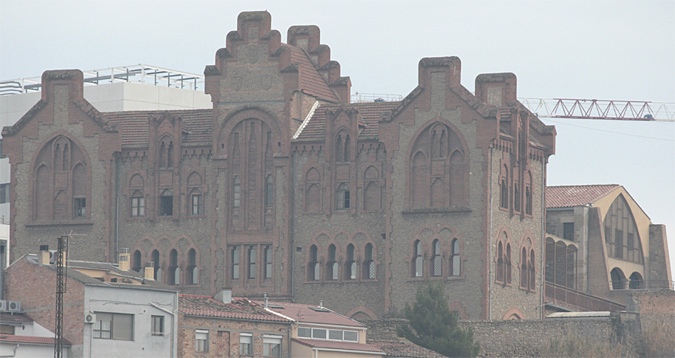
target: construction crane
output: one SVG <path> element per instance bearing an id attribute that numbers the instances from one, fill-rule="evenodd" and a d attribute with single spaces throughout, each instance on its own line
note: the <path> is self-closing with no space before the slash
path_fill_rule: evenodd
<path id="1" fill-rule="evenodd" d="M 519 101 L 533 113 L 542 118 L 566 118 L 589 119 L 620 120 L 657 121 L 675 122 L 675 103 L 642 101 L 609 100 L 587 99 L 559 99 L 555 98 L 551 99 L 539 98 L 519 98 Z"/>

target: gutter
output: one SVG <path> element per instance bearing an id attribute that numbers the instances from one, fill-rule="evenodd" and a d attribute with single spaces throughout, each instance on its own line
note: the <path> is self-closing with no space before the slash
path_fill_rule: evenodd
<path id="1" fill-rule="evenodd" d="M 546 204 L 545 200 L 546 192 L 546 176 L 547 158 L 545 158 L 542 167 L 542 183 L 541 187 L 542 192 L 541 199 L 541 225 L 540 248 L 540 257 L 539 261 L 540 265 L 540 319 L 544 319 L 544 313 L 545 309 L 544 307 L 545 285 L 544 278 L 545 280 L 545 265 L 546 257 L 545 259 L 546 239 Z"/>
<path id="2" fill-rule="evenodd" d="M 18 342 L 14 348 L 13 353 L 10 355 L 4 355 L 0 356 L 0 358 L 9 358 L 14 357 L 16 356 L 16 352 L 20 345 Z"/>
<path id="3" fill-rule="evenodd" d="M 364 354 L 375 355 L 384 356 L 387 354 L 386 353 L 362 351 L 354 350 L 341 349 L 323 348 L 316 348 L 316 347 L 312 349 L 315 353 L 315 357 L 318 357 L 318 353 L 319 351 L 332 352 L 349 353 L 358 354 Z"/>
<path id="4" fill-rule="evenodd" d="M 174 337 L 176 333 L 175 330 L 175 326 L 176 320 L 175 316 L 176 312 L 168 310 L 160 306 L 153 302 L 152 301 L 149 305 L 166 313 L 171 316 L 171 327 L 170 350 L 171 353 L 169 357 L 174 358 L 175 339 Z M 174 307 L 178 308 L 178 294 L 176 294 L 174 300 Z"/>
<path id="5" fill-rule="evenodd" d="M 493 176 L 493 159 L 494 141 L 490 146 L 490 154 L 489 187 L 490 192 L 489 199 L 489 212 L 488 255 L 488 266 L 489 264 L 488 273 L 488 320 L 492 320 L 492 272 L 493 268 L 492 249 L 492 233 L 493 229 L 492 225 L 493 221 L 493 184 L 492 180 Z"/>
<path id="6" fill-rule="evenodd" d="M 115 177 L 116 175 L 115 184 L 115 245 L 114 249 L 115 253 L 115 257 L 114 262 L 117 262 L 119 265 L 119 174 L 120 166 L 119 162 L 120 158 L 118 155 L 115 160 L 116 164 L 116 168 Z"/>

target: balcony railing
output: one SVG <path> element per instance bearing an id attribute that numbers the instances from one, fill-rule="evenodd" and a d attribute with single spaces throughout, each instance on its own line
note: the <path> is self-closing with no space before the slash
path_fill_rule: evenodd
<path id="1" fill-rule="evenodd" d="M 545 302 L 568 308 L 572 310 L 581 312 L 588 311 L 621 311 L 625 310 L 625 306 L 612 301 L 578 291 L 562 286 L 557 285 L 546 281 L 545 286 Z"/>

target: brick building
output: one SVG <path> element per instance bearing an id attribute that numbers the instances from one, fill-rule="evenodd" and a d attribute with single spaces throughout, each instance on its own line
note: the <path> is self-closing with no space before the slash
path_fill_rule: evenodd
<path id="1" fill-rule="evenodd" d="M 276 301 L 319 302 L 353 318 L 377 318 L 414 300 L 416 288 L 427 280 L 444 282 L 453 309 L 470 319 L 539 318 L 542 314 L 544 199 L 547 157 L 554 153 L 555 129 L 545 125 L 516 100 L 516 76 L 510 73 L 478 75 L 473 94 L 460 84 L 461 62 L 457 57 L 425 58 L 419 62 L 419 84 L 400 102 L 350 103 L 350 79 L 341 75 L 339 63 L 330 58 L 330 47 L 321 43 L 318 26 L 292 26 L 284 44 L 267 11 L 240 13 L 236 30 L 227 35 L 226 47 L 217 51 L 214 65 L 205 66 L 206 90 L 213 102 L 213 109 L 112 112 L 101 112 L 82 97 L 82 73 L 76 70 L 46 71 L 42 78 L 42 99 L 14 125 L 3 129 L 3 150 L 11 161 L 11 253 L 16 258 L 61 233 L 73 232 L 87 236 L 87 244 L 71 245 L 71 256 L 78 259 L 115 261 L 120 247 L 130 247 L 132 268 L 138 270 L 148 261 L 154 263 L 156 279 L 189 294 L 212 294 L 227 286 L 238 296 L 262 297 L 264 293 Z"/>

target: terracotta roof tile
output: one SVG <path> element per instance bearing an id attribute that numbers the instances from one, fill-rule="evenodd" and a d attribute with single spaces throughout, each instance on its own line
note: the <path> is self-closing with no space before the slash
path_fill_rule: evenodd
<path id="1" fill-rule="evenodd" d="M 369 342 L 369 344 L 380 349 L 386 353 L 388 358 L 441 358 L 446 356 L 423 347 L 419 346 L 407 341 L 401 341 L 399 342 Z"/>
<path id="2" fill-rule="evenodd" d="M 213 124 L 213 111 L 210 109 L 199 109 L 197 110 L 176 110 L 138 111 L 106 112 L 101 114 L 105 119 L 117 125 L 117 128 L 120 134 L 123 148 L 130 148 L 147 147 L 149 140 L 149 117 L 160 117 L 166 113 L 170 115 L 180 117 L 182 121 L 182 128 L 187 134 L 182 144 L 193 145 L 205 144 L 208 145 L 211 143 Z"/>
<path id="3" fill-rule="evenodd" d="M 359 139 L 378 138 L 378 128 L 379 120 L 386 114 L 390 113 L 401 102 L 369 102 L 367 103 L 356 103 L 343 106 L 350 108 L 354 108 L 358 111 L 360 124 L 365 126 L 359 134 Z M 325 132 L 327 116 L 326 112 L 336 110 L 343 104 L 325 104 L 318 107 L 309 121 L 298 137 L 298 139 L 321 139 L 325 136 Z"/>
<path id="4" fill-rule="evenodd" d="M 578 206 L 582 206 L 596 201 L 621 186 L 614 184 L 609 184 L 607 185 L 584 185 L 562 186 L 551 186 L 546 188 L 546 208 L 561 208 Z"/>
<path id="5" fill-rule="evenodd" d="M 179 311 L 186 315 L 195 316 L 245 320 L 256 321 L 267 321 L 287 323 L 291 324 L 291 321 L 282 317 L 266 311 L 263 306 L 243 298 L 237 299 L 233 299 L 231 303 L 224 303 L 209 296 L 188 295 L 179 294 Z"/>
<path id="6" fill-rule="evenodd" d="M 286 45 L 291 51 L 291 61 L 298 65 L 299 77 L 299 88 L 308 94 L 327 100 L 334 102 L 339 102 L 340 100 L 338 96 L 330 89 L 326 81 L 308 57 L 304 50 L 294 46 Z"/>
<path id="7" fill-rule="evenodd" d="M 354 343 L 350 342 L 336 341 L 305 339 L 294 338 L 291 340 L 310 347 L 319 348 L 341 350 L 360 351 L 364 352 L 379 353 L 385 354 L 382 350 L 375 346 L 370 344 Z"/>
<path id="8" fill-rule="evenodd" d="M 288 317 L 301 323 L 310 323 L 329 324 L 356 327 L 366 327 L 358 322 L 331 310 L 326 308 L 307 304 L 293 303 L 282 302 L 284 303 L 270 302 L 269 305 L 269 309 L 282 315 Z M 260 304 L 260 302 L 255 303 Z"/>

